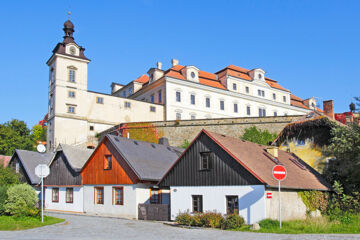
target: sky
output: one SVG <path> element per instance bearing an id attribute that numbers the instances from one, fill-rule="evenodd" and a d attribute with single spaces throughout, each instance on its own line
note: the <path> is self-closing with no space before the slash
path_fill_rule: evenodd
<path id="1" fill-rule="evenodd" d="M 2 1 L 0 19 L 2 23 L 0 42 L 1 49 L 0 58 L 0 124 L 15 118 L 23 120 L 31 127 L 43 118 L 47 111 L 49 70 L 46 61 L 50 58 L 54 47 L 63 40 L 63 23 L 68 19 L 67 12 L 71 10 L 71 20 L 75 26 L 74 40 L 86 49 L 85 54 L 91 61 L 88 67 L 88 90 L 110 93 L 110 86 L 112 82 L 125 84 L 145 73 L 159 61 L 163 63 L 164 70 L 170 67 L 172 58 L 178 59 L 181 65 L 194 65 L 204 71 L 215 72 L 231 64 L 249 69 L 258 68 L 265 69 L 267 77 L 274 79 L 294 94 L 302 98 L 316 97 L 319 102 L 330 99 L 334 100 L 335 112 L 348 111 L 350 102 L 354 96 L 360 96 L 360 60 L 360 1 L 336 1 L 248 0 L 197 0 L 181 1 L 175 0 L 93 1 L 89 0 L 63 1 Z"/>

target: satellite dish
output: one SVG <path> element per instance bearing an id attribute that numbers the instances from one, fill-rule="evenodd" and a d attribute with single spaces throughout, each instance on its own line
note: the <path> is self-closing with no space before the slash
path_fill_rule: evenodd
<path id="1" fill-rule="evenodd" d="M 44 153 L 46 151 L 46 147 L 42 144 L 38 144 L 40 145 L 37 145 L 37 151 L 41 153 Z"/>

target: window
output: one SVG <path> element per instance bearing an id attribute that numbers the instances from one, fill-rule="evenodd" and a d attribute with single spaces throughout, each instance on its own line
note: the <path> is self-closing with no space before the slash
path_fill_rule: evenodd
<path id="1" fill-rule="evenodd" d="M 124 97 L 126 97 L 126 92 L 124 90 L 122 93 L 123 98 Z"/>
<path id="2" fill-rule="evenodd" d="M 55 79 L 55 73 L 54 68 L 50 68 L 52 69 L 49 71 L 51 71 L 50 75 L 51 83 L 54 83 Z"/>
<path id="3" fill-rule="evenodd" d="M 124 101 L 124 107 L 127 108 L 131 108 L 131 103 L 126 101 L 125 103 Z"/>
<path id="4" fill-rule="evenodd" d="M 129 95 L 133 94 L 132 93 L 132 87 L 129 87 L 128 92 Z"/>
<path id="5" fill-rule="evenodd" d="M 104 170 L 111 170 L 112 168 L 112 155 L 105 155 L 104 160 Z"/>
<path id="6" fill-rule="evenodd" d="M 226 198 L 227 214 L 238 213 L 239 209 L 238 198 L 238 196 L 226 196 Z"/>
<path id="7" fill-rule="evenodd" d="M 210 169 L 211 159 L 211 153 L 209 152 L 204 152 L 200 153 L 200 170 L 208 170 Z"/>
<path id="8" fill-rule="evenodd" d="M 66 203 L 73 203 L 73 188 L 66 188 Z"/>
<path id="9" fill-rule="evenodd" d="M 195 114 L 191 114 L 191 116 L 190 114 L 191 120 L 195 120 L 196 119 L 196 115 Z"/>
<path id="10" fill-rule="evenodd" d="M 20 167 L 20 165 L 18 161 L 17 161 L 15 165 L 15 172 L 18 173 L 19 173 Z"/>
<path id="11" fill-rule="evenodd" d="M 297 139 L 296 142 L 297 147 L 298 146 L 302 146 L 305 145 L 305 140 L 303 140 Z"/>
<path id="12" fill-rule="evenodd" d="M 192 202 L 193 208 L 193 212 L 203 212 L 203 202 L 202 195 L 192 195 Z"/>
<path id="13" fill-rule="evenodd" d="M 234 103 L 234 112 L 237 113 L 238 111 L 238 104 L 236 103 Z"/>
<path id="14" fill-rule="evenodd" d="M 220 110 L 224 110 L 224 101 L 222 100 L 220 100 Z"/>
<path id="15" fill-rule="evenodd" d="M 75 70 L 71 69 L 69 71 L 69 82 L 75 82 Z"/>
<path id="16" fill-rule="evenodd" d="M 209 108 L 210 108 L 210 99 L 208 96 L 206 99 L 206 107 Z"/>
<path id="17" fill-rule="evenodd" d="M 258 92 L 258 96 L 260 96 L 264 97 L 265 96 L 265 92 L 264 91 L 259 89 Z"/>
<path id="18" fill-rule="evenodd" d="M 276 117 L 277 116 L 277 112 L 275 110 L 274 112 L 274 116 Z"/>
<path id="19" fill-rule="evenodd" d="M 102 187 L 95 187 L 95 204 L 104 204 L 104 188 Z"/>
<path id="20" fill-rule="evenodd" d="M 245 88 L 245 92 L 248 93 L 249 93 L 249 87 L 246 86 Z"/>
<path id="21" fill-rule="evenodd" d="M 94 126 L 90 126 L 89 128 L 91 132 L 92 131 L 94 130 Z"/>
<path id="22" fill-rule="evenodd" d="M 190 101 L 192 105 L 195 105 L 195 96 L 196 95 L 192 94 L 190 96 Z"/>
<path id="23" fill-rule="evenodd" d="M 181 120 L 181 113 L 176 113 L 176 120 Z"/>
<path id="24" fill-rule="evenodd" d="M 69 91 L 68 93 L 68 97 L 71 98 L 75 98 L 75 92 L 73 91 Z"/>
<path id="25" fill-rule="evenodd" d="M 246 110 L 247 108 L 247 115 L 250 116 L 251 114 L 251 110 L 250 106 L 247 106 Z"/>
<path id="26" fill-rule="evenodd" d="M 96 99 L 96 103 L 101 104 L 103 104 L 103 97 L 97 97 Z"/>
<path id="27" fill-rule="evenodd" d="M 68 106 L 68 113 L 73 113 L 74 115 L 75 111 L 75 106 Z"/>
<path id="28" fill-rule="evenodd" d="M 176 94 L 176 102 L 181 102 L 181 92 L 177 91 Z"/>
<path id="29" fill-rule="evenodd" d="M 59 188 L 53 188 L 52 191 L 52 202 L 59 202 Z"/>
<path id="30" fill-rule="evenodd" d="M 273 93 L 273 100 L 276 100 L 276 95 L 277 94 Z"/>
<path id="31" fill-rule="evenodd" d="M 263 108 L 259 108 L 259 117 L 265 117 L 266 115 L 266 110 Z"/>
<path id="32" fill-rule="evenodd" d="M 156 110 L 155 106 L 150 106 L 150 112 L 156 112 Z"/>
<path id="33" fill-rule="evenodd" d="M 162 93 L 161 89 L 158 93 L 158 102 L 161 103 L 162 103 Z"/>
<path id="34" fill-rule="evenodd" d="M 124 192 L 123 187 L 113 187 L 113 205 L 124 205 Z"/>
<path id="35" fill-rule="evenodd" d="M 286 102 L 286 96 L 283 96 L 283 102 L 287 103 Z"/>
<path id="36" fill-rule="evenodd" d="M 236 83 L 233 83 L 233 90 L 237 90 L 237 86 Z"/>
<path id="37" fill-rule="evenodd" d="M 153 204 L 161 204 L 161 190 L 151 189 L 150 190 L 150 203 Z"/>
<path id="38" fill-rule="evenodd" d="M 150 97 L 151 104 L 152 103 L 154 103 L 155 99 L 154 101 L 155 98 L 153 93 Z"/>

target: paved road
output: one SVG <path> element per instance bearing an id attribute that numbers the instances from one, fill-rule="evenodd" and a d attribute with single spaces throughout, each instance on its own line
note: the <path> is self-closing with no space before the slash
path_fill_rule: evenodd
<path id="1" fill-rule="evenodd" d="M 251 240 L 255 239 L 264 240 L 349 240 L 360 239 L 360 235 L 296 235 L 274 234 L 252 233 L 225 231 L 209 229 L 187 229 L 169 226 L 156 222 L 140 221 L 111 218 L 59 214 L 51 213 L 50 215 L 66 219 L 65 223 L 58 224 L 30 230 L 6 232 L 7 231 L 0 231 L 0 239 L 35 239 L 39 240 L 44 239 L 87 239 L 97 239 L 101 240 L 116 239 L 129 239 L 133 240 L 142 239 L 150 240 L 169 239 L 205 239 L 209 240 L 214 239 L 218 240 L 229 239 Z"/>

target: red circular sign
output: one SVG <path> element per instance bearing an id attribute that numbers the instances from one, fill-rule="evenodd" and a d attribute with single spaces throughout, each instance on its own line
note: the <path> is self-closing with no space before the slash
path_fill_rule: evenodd
<path id="1" fill-rule="evenodd" d="M 281 165 L 277 165 L 273 167 L 272 173 L 274 178 L 280 181 L 285 179 L 287 174 L 285 167 Z"/>

